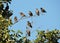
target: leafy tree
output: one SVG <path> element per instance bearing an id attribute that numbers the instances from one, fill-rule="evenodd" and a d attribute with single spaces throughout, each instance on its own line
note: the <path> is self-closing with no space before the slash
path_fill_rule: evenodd
<path id="1" fill-rule="evenodd" d="M 58 41 L 60 38 L 60 30 L 55 30 L 57 29 L 50 31 L 37 31 L 37 40 L 36 38 L 35 43 L 58 43 Z"/>

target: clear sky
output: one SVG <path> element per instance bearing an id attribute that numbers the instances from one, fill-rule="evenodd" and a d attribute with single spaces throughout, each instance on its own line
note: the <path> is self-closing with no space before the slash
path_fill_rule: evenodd
<path id="1" fill-rule="evenodd" d="M 42 7 L 48 12 L 44 14 L 46 15 L 42 15 L 42 13 L 38 18 L 38 16 L 31 18 L 33 19 L 30 18 L 24 19 L 20 21 L 14 25 L 13 26 L 12 28 L 15 30 L 19 30 L 18 29 L 24 32 L 25 33 L 27 32 L 25 32 L 27 24 L 26 26 L 26 24 L 28 20 L 32 22 L 33 20 L 33 25 L 32 23 L 33 27 L 31 30 L 31 35 L 30 39 L 34 39 L 36 37 L 33 35 L 36 35 L 36 30 L 35 32 L 36 29 L 43 30 L 49 29 L 50 30 L 56 29 L 56 28 L 60 30 L 60 0 L 12 0 L 12 2 L 10 6 L 10 9 L 13 10 L 13 16 L 11 17 L 13 21 L 14 16 L 17 16 L 19 20 L 20 17 L 21 19 L 20 12 L 24 12 L 28 17 L 28 12 L 29 10 L 32 11 L 33 14 L 36 15 L 35 11 L 37 7 L 40 11 L 41 6 Z"/>

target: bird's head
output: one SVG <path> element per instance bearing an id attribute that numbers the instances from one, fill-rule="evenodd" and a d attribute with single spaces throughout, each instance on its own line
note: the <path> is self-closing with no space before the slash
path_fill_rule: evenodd
<path id="1" fill-rule="evenodd" d="M 41 7 L 40 9 L 42 9 Z"/>

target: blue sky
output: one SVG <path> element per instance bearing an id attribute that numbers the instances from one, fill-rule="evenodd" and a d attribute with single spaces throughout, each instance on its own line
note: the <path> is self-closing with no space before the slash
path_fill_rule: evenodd
<path id="1" fill-rule="evenodd" d="M 33 35 L 36 35 L 36 31 L 34 31 L 38 29 L 41 30 L 47 30 L 47 29 L 51 30 L 56 29 L 56 28 L 60 30 L 59 27 L 60 29 L 60 18 L 59 20 L 60 16 L 60 5 L 59 7 L 60 3 L 60 0 L 12 0 L 12 2 L 10 6 L 10 9 L 13 10 L 13 16 L 11 17 L 13 21 L 14 16 L 17 16 L 19 20 L 20 17 L 21 19 L 20 12 L 24 12 L 28 17 L 28 12 L 29 10 L 32 11 L 33 14 L 36 15 L 35 11 L 37 7 L 40 11 L 41 6 L 42 7 L 48 12 L 44 14 L 46 15 L 42 15 L 42 14 L 38 17 L 39 16 L 34 17 L 33 16 L 31 20 L 31 18 L 24 19 L 20 21 L 11 27 L 15 30 L 19 30 L 23 31 L 23 33 L 27 33 L 25 32 L 26 28 L 27 24 L 26 26 L 27 21 L 28 21 L 32 22 L 33 20 L 33 25 L 32 23 L 33 27 L 31 30 L 31 35 L 30 39 L 34 39 L 36 37 Z M 25 35 L 26 34 L 24 34 L 24 35 Z"/>

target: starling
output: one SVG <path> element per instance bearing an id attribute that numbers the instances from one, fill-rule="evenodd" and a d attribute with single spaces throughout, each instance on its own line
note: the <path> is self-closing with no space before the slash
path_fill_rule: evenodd
<path id="1" fill-rule="evenodd" d="M 30 36 L 30 30 L 26 30 L 28 36 Z"/>
<path id="2" fill-rule="evenodd" d="M 9 10 L 9 6 L 7 2 L 5 9 L 7 12 Z"/>
<path id="3" fill-rule="evenodd" d="M 37 10 L 36 8 L 36 13 L 39 17 L 40 13 L 38 9 Z"/>
<path id="4" fill-rule="evenodd" d="M 33 16 L 33 14 L 30 10 L 29 12 L 29 16 Z"/>
<path id="5" fill-rule="evenodd" d="M 46 13 L 46 12 L 44 8 L 41 8 L 41 12 Z"/>
<path id="6" fill-rule="evenodd" d="M 20 12 L 20 15 L 23 17 L 27 16 L 22 12 Z"/>
<path id="7" fill-rule="evenodd" d="M 30 22 L 28 21 L 27 20 L 27 25 L 32 28 L 32 26 Z"/>
<path id="8" fill-rule="evenodd" d="M 19 21 L 18 20 L 16 16 L 14 18 L 15 23 Z"/>
<path id="9" fill-rule="evenodd" d="M 7 16 L 8 18 L 14 14 L 10 11 L 6 12 L 8 13 Z"/>
<path id="10" fill-rule="evenodd" d="M 10 11 L 3 10 L 2 16 L 7 19 L 10 19 L 8 18 L 14 14 Z"/>

